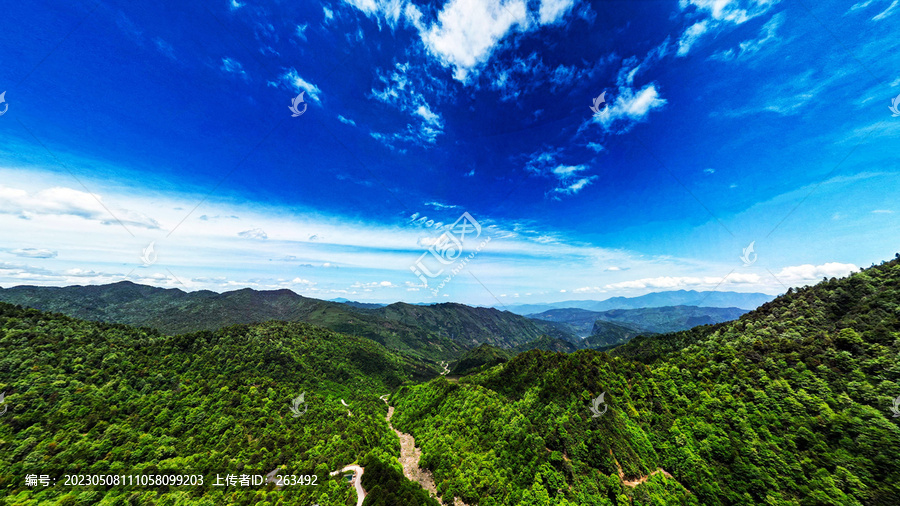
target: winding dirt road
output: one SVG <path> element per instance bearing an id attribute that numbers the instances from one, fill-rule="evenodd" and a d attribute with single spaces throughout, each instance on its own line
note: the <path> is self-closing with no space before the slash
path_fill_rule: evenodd
<path id="1" fill-rule="evenodd" d="M 387 403 L 388 394 L 380 397 L 388 406 L 388 412 L 386 418 L 389 428 L 397 434 L 401 444 L 401 454 L 399 460 L 402 466 L 404 474 L 407 478 L 418 483 L 426 490 L 443 506 L 443 501 L 437 495 L 436 486 L 432 474 L 418 465 L 421 455 L 421 450 L 416 447 L 413 436 L 399 431 L 392 426 L 391 421 L 395 408 Z M 357 492 L 357 506 L 362 506 L 366 493 L 361 484 L 361 478 L 364 472 L 364 468 L 357 465 L 349 465 L 341 469 L 330 473 L 333 476 L 349 471 L 355 473 L 352 482 Z M 453 506 L 467 506 L 461 499 L 455 498 Z M 448 367 L 444 365 L 445 369 L 449 372 Z"/>
<path id="2" fill-rule="evenodd" d="M 437 497 L 436 486 L 433 477 L 429 471 L 420 468 L 418 464 L 421 456 L 421 450 L 416 448 L 414 438 L 409 434 L 403 433 L 395 429 L 390 422 L 394 412 L 394 407 L 389 405 L 387 420 L 389 426 L 397 435 L 401 444 L 401 454 L 399 459 L 403 469 L 404 475 L 409 479 L 418 483 L 429 492 L 433 496 Z"/>
<path id="3" fill-rule="evenodd" d="M 647 481 L 653 476 L 657 474 L 661 474 L 668 478 L 672 479 L 676 481 L 673 475 L 661 468 L 658 468 L 647 475 L 642 476 L 635 480 L 626 480 L 623 470 L 617 459 L 613 458 L 618 470 L 618 474 L 624 486 L 633 488 Z M 610 455 L 613 455 L 612 449 L 610 449 Z M 692 493 L 686 487 L 684 488 L 690 493 Z"/>
<path id="4" fill-rule="evenodd" d="M 357 497 L 357 506 L 362 506 L 366 495 L 366 493 L 361 484 L 361 479 L 364 472 L 364 468 L 357 465 L 348 465 L 341 469 L 330 473 L 332 476 L 344 473 L 351 470 L 354 474 L 351 482 L 356 489 Z"/>

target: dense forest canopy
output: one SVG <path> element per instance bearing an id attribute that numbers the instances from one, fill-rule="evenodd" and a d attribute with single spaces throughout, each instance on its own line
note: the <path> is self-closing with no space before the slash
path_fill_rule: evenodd
<path id="1" fill-rule="evenodd" d="M 900 428 L 890 409 L 900 390 L 900 261 L 895 260 L 839 280 L 832 279 L 782 296 L 733 322 L 659 336 L 640 337 L 608 354 L 585 349 L 568 355 L 532 350 L 485 372 L 450 383 L 443 379 L 403 388 L 393 398 L 399 415 L 394 425 L 413 434 L 443 493 L 458 495 L 478 505 L 531 504 L 663 504 L 900 505 Z M 609 408 L 601 417 L 592 416 L 592 401 L 603 392 Z"/>
<path id="2" fill-rule="evenodd" d="M 0 388 L 7 411 L 0 420 L 0 501 L 9 504 L 355 504 L 355 491 L 336 470 L 355 462 L 365 467 L 366 504 L 450 504 L 456 496 L 469 505 L 756 505 L 900 505 L 900 418 L 893 417 L 892 400 L 900 394 L 900 258 L 841 279 L 824 280 L 816 286 L 791 291 L 734 321 L 668 334 L 640 336 L 607 352 L 574 349 L 570 343 L 545 336 L 519 345 L 519 355 L 489 345 L 477 346 L 452 365 L 456 376 L 425 381 L 415 357 L 393 351 L 374 341 L 302 323 L 271 322 L 170 336 L 153 329 L 93 322 L 0 303 Z M 60 486 L 63 474 L 265 474 L 277 469 L 283 475 L 315 475 L 317 486 L 195 487 Z M 399 440 L 386 421 L 388 404 L 394 407 L 393 428 L 412 435 L 422 452 L 419 466 L 433 472 L 437 499 L 402 474 Z M 58 481 L 54 486 L 25 486 L 27 474 L 49 475 Z M 291 411 L 303 393 L 301 414 Z"/>

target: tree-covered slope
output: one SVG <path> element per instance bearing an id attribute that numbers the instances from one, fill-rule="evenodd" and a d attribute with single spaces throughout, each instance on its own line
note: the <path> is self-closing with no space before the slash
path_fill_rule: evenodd
<path id="1" fill-rule="evenodd" d="M 560 339 L 575 340 L 574 336 L 545 323 L 537 321 L 506 311 L 502 311 L 492 308 L 474 307 L 453 303 L 448 303 L 423 306 L 400 303 L 396 303 L 370 312 L 386 319 L 420 327 L 433 333 L 460 343 L 469 348 L 485 343 L 502 348 L 511 348 L 517 345 L 526 343 L 546 334 Z"/>
<path id="2" fill-rule="evenodd" d="M 171 335 L 202 330 L 215 330 L 229 325 L 261 323 L 272 320 L 305 322 L 343 333 L 369 338 L 390 348 L 413 356 L 437 361 L 454 359 L 464 351 L 484 343 L 507 348 L 533 340 L 544 334 L 563 339 L 576 340 L 571 334 L 547 324 L 505 311 L 450 303 L 425 306 L 398 303 L 383 307 L 362 307 L 304 297 L 289 290 L 262 291 L 245 289 L 222 293 L 208 291 L 186 292 L 179 289 L 165 289 L 122 282 L 96 286 L 45 287 L 21 286 L 0 290 L 0 301 L 68 315 L 83 319 L 150 327 Z M 432 372 L 436 374 L 441 370 L 435 365 Z"/>
<path id="3" fill-rule="evenodd" d="M 0 303 L 0 392 L 5 393 L 6 411 L 0 422 L 0 504 L 274 504 L 280 500 L 287 504 L 345 505 L 355 503 L 355 493 L 341 477 L 329 477 L 329 473 L 374 451 L 398 456 L 400 442 L 385 422 L 386 406 L 379 398 L 409 380 L 405 358 L 370 340 L 345 335 L 300 323 L 272 323 L 169 336 L 147 329 L 82 321 Z M 182 487 L 63 486 L 63 473 L 92 475 L 201 474 L 207 478 L 204 486 Z M 210 483 L 215 474 L 265 474 L 280 466 L 282 475 L 317 475 L 318 486 L 214 487 Z M 24 478 L 27 474 L 49 475 L 58 480 L 54 487 L 25 487 Z M 296 404 L 302 416 L 293 417 L 292 400 L 303 394 L 304 402 Z"/>
<path id="4" fill-rule="evenodd" d="M 531 351 L 502 365 L 452 384 L 441 378 L 422 385 L 404 387 L 391 399 L 397 407 L 394 426 L 413 435 L 423 451 L 423 463 L 432 470 L 441 494 L 455 494 L 475 505 L 562 504 L 856 505 L 900 505 L 900 418 L 892 417 L 891 400 L 900 395 L 900 263 L 895 260 L 851 276 L 787 294 L 734 321 L 661 336 L 641 337 L 615 350 L 615 357 L 589 349 L 567 354 Z M 608 411 L 593 417 L 592 401 L 603 392 Z"/>
<path id="5" fill-rule="evenodd" d="M 639 335 L 650 335 L 654 332 L 643 330 L 636 330 L 633 326 L 601 320 L 594 321 L 591 335 L 582 340 L 579 347 L 596 349 L 623 344 Z"/>
<path id="6" fill-rule="evenodd" d="M 357 307 L 300 296 L 289 290 L 263 291 L 244 289 L 219 294 L 211 291 L 185 292 L 179 289 L 165 289 L 123 282 L 94 286 L 47 287 L 21 286 L 0 290 L 0 301 L 68 315 L 76 318 L 149 327 L 171 335 L 202 330 L 215 330 L 229 325 L 262 323 L 270 320 L 306 322 L 343 333 L 369 338 L 397 351 L 435 361 L 453 358 L 466 348 L 461 344 L 411 324 L 385 319 Z M 431 371 L 437 375 L 440 370 L 435 364 Z"/>
<path id="7" fill-rule="evenodd" d="M 487 344 L 483 344 L 462 355 L 458 361 L 454 362 L 451 366 L 450 374 L 455 375 L 462 375 L 480 371 L 508 361 L 513 356 L 510 352 Z"/>
<path id="8" fill-rule="evenodd" d="M 557 352 L 570 353 L 578 350 L 578 346 L 571 342 L 544 335 L 535 340 L 529 342 L 515 347 L 511 351 L 516 354 L 532 350 L 556 351 Z"/>

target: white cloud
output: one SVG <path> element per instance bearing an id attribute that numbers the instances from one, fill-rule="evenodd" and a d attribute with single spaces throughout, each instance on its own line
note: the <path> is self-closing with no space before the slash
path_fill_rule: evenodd
<path id="1" fill-rule="evenodd" d="M 19 248 L 8 251 L 12 254 L 20 257 L 33 258 L 55 258 L 58 253 L 54 251 L 48 249 L 26 248 Z"/>
<path id="2" fill-rule="evenodd" d="M 351 284 L 351 288 L 376 289 L 391 288 L 398 288 L 398 286 L 389 281 L 382 281 L 380 282 L 371 282 L 367 283 L 357 282 L 352 285 Z"/>
<path id="3" fill-rule="evenodd" d="M 302 78 L 294 68 L 291 68 L 281 76 L 281 79 L 285 81 L 294 88 L 296 92 L 303 90 L 305 91 L 310 99 L 318 103 L 320 102 L 320 98 L 321 90 L 315 85 Z"/>
<path id="4" fill-rule="evenodd" d="M 741 24 L 765 13 L 780 0 L 680 0 L 680 6 L 683 10 L 690 6 L 694 6 L 699 11 L 704 12 L 716 21 L 722 21 L 737 24 Z"/>
<path id="5" fill-rule="evenodd" d="M 258 239 L 262 240 L 269 239 L 265 231 L 259 228 L 255 228 L 248 230 L 242 231 L 238 233 L 238 236 L 243 238 Z"/>
<path id="6" fill-rule="evenodd" d="M 242 3 L 241 3 L 236 0 L 231 0 L 230 2 L 230 6 L 231 10 L 236 10 L 244 6 L 246 4 Z"/>
<path id="7" fill-rule="evenodd" d="M 554 189 L 552 192 L 555 195 L 565 194 L 566 195 L 574 195 L 578 193 L 598 178 L 597 175 L 580 178 L 566 185 Z"/>
<path id="8" fill-rule="evenodd" d="M 235 74 L 246 78 L 247 76 L 246 72 L 244 71 L 241 63 L 231 58 L 225 57 L 222 60 L 222 64 L 220 68 L 223 72 Z"/>
<path id="9" fill-rule="evenodd" d="M 298 37 L 304 41 L 307 41 L 306 31 L 308 28 L 308 23 L 305 23 L 301 25 L 297 25 L 296 29 L 296 33 Z"/>
<path id="10" fill-rule="evenodd" d="M 561 20 L 571 9 L 574 4 L 574 0 L 542 0 L 539 9 L 540 22 L 542 25 L 551 24 Z"/>
<path id="11" fill-rule="evenodd" d="M 551 170 L 553 174 L 562 179 L 568 178 L 573 176 L 582 171 L 586 170 L 588 168 L 584 165 L 570 166 L 560 165 Z"/>
<path id="12" fill-rule="evenodd" d="M 692 7 L 696 10 L 696 14 L 705 15 L 705 18 L 695 22 L 686 29 L 679 39 L 676 55 L 680 57 L 686 56 L 697 42 L 701 38 L 706 34 L 721 31 L 729 26 L 739 25 L 768 12 L 780 0 L 680 0 L 679 4 L 682 10 Z M 760 40 L 754 41 L 745 41 L 746 49 L 742 47 L 741 52 L 754 52 L 773 39 Z M 730 59 L 741 55 L 734 49 L 717 54 L 717 59 Z M 774 28 L 771 32 L 774 39 Z"/>
<path id="13" fill-rule="evenodd" d="M 422 82 L 416 83 L 409 74 L 411 67 L 409 63 L 396 63 L 394 69 L 389 75 L 380 73 L 378 78 L 383 87 L 379 90 L 375 88 L 371 90 L 373 98 L 391 105 L 417 119 L 417 125 L 407 123 L 406 130 L 389 134 L 375 132 L 371 133 L 373 137 L 393 148 L 394 143 L 400 141 L 421 144 L 431 144 L 435 143 L 437 136 L 443 133 L 443 121 L 440 115 L 434 112 L 423 95 L 416 88 L 429 88 Z"/>
<path id="14" fill-rule="evenodd" d="M 558 200 L 563 195 L 575 195 L 599 178 L 596 175 L 581 177 L 581 173 L 588 169 L 588 165 L 570 165 L 560 164 L 555 161 L 562 155 L 560 149 L 533 153 L 526 165 L 526 170 L 556 179 L 557 186 L 547 194 Z"/>
<path id="15" fill-rule="evenodd" d="M 338 118 L 342 123 L 353 126 L 357 126 L 354 120 L 350 119 L 347 118 L 342 115 L 338 115 Z"/>
<path id="16" fill-rule="evenodd" d="M 408 11 L 411 4 L 405 5 L 405 0 L 344 0 L 344 2 L 357 8 L 368 16 L 379 20 L 383 18 L 392 28 L 395 27 L 400 17 Z M 414 13 L 410 13 L 406 15 L 411 15 Z"/>
<path id="17" fill-rule="evenodd" d="M 706 286 L 711 287 L 723 284 L 749 284 L 758 283 L 762 280 L 759 275 L 752 273 L 738 273 L 736 272 L 729 275 L 725 278 L 708 276 L 704 277 L 680 276 L 666 276 L 651 278 L 645 278 L 608 284 L 603 287 L 607 290 L 630 289 L 673 289 L 691 286 Z"/>
<path id="18" fill-rule="evenodd" d="M 715 173 L 715 169 L 709 168 L 707 168 L 702 171 L 706 174 L 711 175 Z"/>
<path id="19" fill-rule="evenodd" d="M 608 291 L 596 286 L 590 287 L 592 286 L 588 286 L 584 287 L 577 288 L 572 290 L 573 293 L 604 293 Z M 565 290 L 560 291 L 565 293 Z"/>
<path id="20" fill-rule="evenodd" d="M 39 191 L 32 195 L 25 190 L 0 186 L 0 214 L 11 214 L 28 220 L 37 215 L 75 216 L 105 224 L 115 224 L 120 223 L 150 229 L 159 229 L 159 224 L 156 220 L 137 212 L 125 209 L 110 209 L 103 201 L 102 196 L 63 187 L 55 187 Z"/>
<path id="21" fill-rule="evenodd" d="M 737 59 L 756 53 L 768 44 L 782 40 L 777 35 L 777 31 L 784 21 L 784 15 L 781 13 L 775 15 L 763 25 L 757 38 L 744 41 L 740 43 L 737 49 L 731 49 L 714 55 L 710 58 L 725 61 Z"/>
<path id="22" fill-rule="evenodd" d="M 692 25 L 686 29 L 684 33 L 680 38 L 678 42 L 678 47 L 676 55 L 680 57 L 686 56 L 689 52 L 691 48 L 703 34 L 707 32 L 709 28 L 709 23 L 707 20 L 703 20 Z"/>
<path id="23" fill-rule="evenodd" d="M 501 40 L 516 26 L 523 30 L 528 28 L 528 14 L 525 0 L 449 0 L 438 15 L 438 22 L 420 35 L 428 51 L 444 65 L 454 69 L 454 78 L 465 83 L 471 74 L 487 61 Z"/>
<path id="24" fill-rule="evenodd" d="M 423 204 L 423 205 L 431 207 L 438 210 L 449 209 L 455 209 L 460 207 L 452 204 L 446 204 L 435 201 L 431 201 Z M 418 216 L 418 213 L 417 213 L 412 216 Z"/>
<path id="25" fill-rule="evenodd" d="M 323 8 L 324 20 L 326 24 L 334 18 L 334 15 L 332 10 L 325 6 L 323 6 Z"/>
<path id="26" fill-rule="evenodd" d="M 801 284 L 808 284 L 817 282 L 824 278 L 839 277 L 843 277 L 848 275 L 852 272 L 860 270 L 856 265 L 849 263 L 828 262 L 824 264 L 815 266 L 811 264 L 807 264 L 795 266 L 785 267 L 775 275 L 781 282 L 794 285 Z"/>
<path id="27" fill-rule="evenodd" d="M 879 21 L 889 16 L 897 6 L 900 0 L 894 0 L 886 9 L 872 18 L 873 21 Z"/>
<path id="28" fill-rule="evenodd" d="M 607 131 L 612 130 L 613 126 L 624 121 L 626 123 L 619 129 L 619 133 L 628 131 L 636 123 L 644 120 L 651 111 L 662 108 L 667 103 L 666 99 L 661 98 L 654 84 L 648 84 L 638 91 L 628 87 L 619 87 L 618 94 L 610 105 L 601 110 L 599 114 L 594 114 L 591 121 L 598 123 Z"/>

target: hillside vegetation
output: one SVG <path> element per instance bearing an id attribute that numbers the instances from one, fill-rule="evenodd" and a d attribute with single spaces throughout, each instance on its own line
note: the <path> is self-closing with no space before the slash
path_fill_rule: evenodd
<path id="1" fill-rule="evenodd" d="M 345 505 L 355 503 L 355 494 L 342 477 L 329 477 L 329 472 L 359 460 L 374 450 L 391 455 L 399 455 L 399 441 L 384 421 L 387 408 L 380 397 L 409 380 L 404 358 L 372 341 L 298 323 L 270 323 L 253 326 L 238 326 L 171 337 L 152 330 L 87 322 L 0 303 L 0 392 L 5 392 L 7 409 L 0 426 L 0 502 L 6 504 L 188 504 L 275 504 L 279 499 L 291 504 Z M 205 474 L 208 480 L 204 487 L 64 487 L 62 474 Z M 318 486 L 213 487 L 209 481 L 216 474 L 265 474 L 280 466 L 282 475 L 317 475 Z M 26 474 L 46 474 L 58 479 L 56 487 L 23 487 Z M 292 400 L 303 394 L 299 417 L 292 414 Z"/>
<path id="2" fill-rule="evenodd" d="M 686 332 L 638 338 L 614 350 L 613 356 L 586 349 L 572 354 L 532 351 L 452 385 L 442 377 L 422 385 L 404 387 L 391 398 L 397 407 L 394 426 L 413 435 L 422 449 L 422 462 L 433 471 L 439 492 L 478 505 L 662 505 L 666 504 L 743 505 L 900 505 L 900 418 L 892 418 L 891 400 L 900 395 L 900 263 L 895 260 L 839 280 L 826 280 L 814 287 L 790 292 L 733 322 L 699 327 Z M 592 401 L 603 392 L 608 411 L 594 417 Z"/>
<path id="3" fill-rule="evenodd" d="M 243 289 L 220 294 L 209 291 L 188 292 L 138 285 L 127 281 L 113 284 L 97 286 L 44 287 L 22 286 L 0 290 L 0 301 L 12 303 L 83 319 L 153 328 L 170 335 L 206 330 L 214 330 L 234 324 L 255 324 L 272 320 L 308 323 L 343 333 L 368 338 L 411 357 L 431 360 L 423 374 L 437 375 L 441 371 L 436 362 L 455 359 L 466 350 L 485 343 L 508 348 L 533 340 L 546 333 L 558 338 L 576 340 L 570 333 L 555 329 L 547 323 L 491 308 L 476 308 L 458 304 L 440 304 L 425 306 L 398 303 L 383 307 L 363 307 L 303 297 L 289 290 L 262 291 Z"/>

